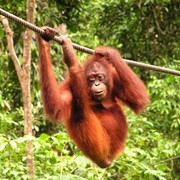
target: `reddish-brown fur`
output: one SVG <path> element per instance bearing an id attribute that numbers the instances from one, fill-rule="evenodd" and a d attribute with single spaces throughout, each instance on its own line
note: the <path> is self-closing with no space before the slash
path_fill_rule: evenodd
<path id="1" fill-rule="evenodd" d="M 96 53 L 87 61 L 83 67 L 80 65 L 74 52 L 71 43 L 66 39 L 62 40 L 64 41 L 63 46 L 64 60 L 69 69 L 69 77 L 60 84 L 56 81 L 51 63 L 50 50 L 49 43 L 45 41 L 38 35 L 39 54 L 40 62 L 40 77 L 41 89 L 45 112 L 56 122 L 63 120 L 70 136 L 82 152 L 99 166 L 103 168 L 109 166 L 116 157 L 124 150 L 127 133 L 127 126 L 126 119 L 121 107 L 117 102 L 118 98 L 125 103 L 138 114 L 149 102 L 149 98 L 147 94 L 145 86 L 137 76 L 127 65 L 122 59 L 117 50 L 109 47 L 100 47 L 95 50 Z M 90 64 L 96 61 L 102 63 L 108 71 L 109 80 L 108 85 L 108 98 L 101 103 L 93 102 L 89 96 L 89 88 L 86 81 L 86 70 Z"/>

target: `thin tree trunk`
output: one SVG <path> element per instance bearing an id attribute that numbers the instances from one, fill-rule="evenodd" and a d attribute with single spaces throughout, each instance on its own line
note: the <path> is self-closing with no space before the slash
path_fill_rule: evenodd
<path id="1" fill-rule="evenodd" d="M 8 45 L 8 49 L 12 60 L 15 66 L 19 81 L 21 85 L 23 97 L 24 118 L 24 135 L 27 135 L 32 136 L 32 113 L 31 100 L 30 85 L 30 81 L 31 61 L 31 49 L 32 35 L 32 31 L 28 29 L 25 32 L 24 38 L 23 57 L 23 62 L 22 67 L 21 67 L 17 56 L 14 49 L 13 38 L 13 33 L 9 26 L 9 24 L 7 18 L 6 18 L 1 15 L 0 16 L 0 21 L 2 21 L 6 34 Z M 27 142 L 26 151 L 27 160 L 26 164 L 29 169 L 29 174 L 32 180 L 34 179 L 34 164 L 33 145 L 31 140 Z M 34 23 L 35 5 L 35 0 L 27 0 L 27 19 L 30 23 Z"/>
<path id="2" fill-rule="evenodd" d="M 24 74 L 22 83 L 21 85 L 23 94 L 23 98 L 24 116 L 24 135 L 28 135 L 32 136 L 32 115 L 31 102 L 30 83 L 31 62 L 31 49 L 32 35 L 32 31 L 28 29 L 27 29 L 24 36 L 24 40 L 23 59 L 23 74 Z M 29 175 L 31 175 L 31 179 L 34 179 L 34 164 L 33 145 L 31 141 L 29 142 L 27 142 L 26 152 L 27 160 L 26 164 L 29 169 Z M 27 21 L 31 23 L 34 23 L 35 4 L 35 0 L 27 0 Z"/>

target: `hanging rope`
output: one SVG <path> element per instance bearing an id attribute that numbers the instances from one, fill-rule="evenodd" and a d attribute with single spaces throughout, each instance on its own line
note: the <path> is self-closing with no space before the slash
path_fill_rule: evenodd
<path id="1" fill-rule="evenodd" d="M 147 64 L 134 61 L 125 59 L 122 60 L 124 60 L 130 65 L 138 67 L 142 67 L 143 68 L 160 72 L 172 74 L 179 76 L 180 76 L 180 71 L 170 69 L 157 66 Z M 36 32 L 42 35 L 44 35 L 44 30 L 22 19 L 0 8 L 0 14 L 19 23 Z M 85 52 L 89 54 L 93 54 L 94 52 L 95 51 L 86 47 L 81 46 L 75 43 L 72 43 L 74 48 L 74 49 Z M 55 36 L 53 40 L 62 45 L 62 39 L 59 37 Z"/>

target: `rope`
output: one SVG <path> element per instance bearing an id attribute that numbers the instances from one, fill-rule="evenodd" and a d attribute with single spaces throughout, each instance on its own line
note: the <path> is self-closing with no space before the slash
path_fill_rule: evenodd
<path id="1" fill-rule="evenodd" d="M 124 60 L 130 65 L 143 68 L 160 72 L 172 74 L 179 76 L 180 76 L 180 71 L 170 69 L 161 67 L 148 64 L 138 62 L 126 59 L 122 59 Z M 45 33 L 44 30 L 16 16 L 0 8 L 0 14 L 6 17 L 19 23 L 36 32 L 42 35 L 46 34 Z M 94 50 L 90 49 L 86 47 L 81 46 L 75 43 L 72 43 L 74 49 L 85 52 L 85 53 L 92 54 L 94 53 Z M 53 40 L 57 42 L 58 44 L 62 45 L 62 39 L 60 37 L 56 36 L 55 36 Z"/>
<path id="2" fill-rule="evenodd" d="M 0 8 L 0 14 L 4 16 L 21 24 L 34 31 L 42 35 L 46 34 L 45 33 L 44 30 L 36 26 L 35 25 L 28 22 L 24 20 L 23 19 L 16 16 Z M 81 46 L 75 43 L 72 43 L 74 48 L 74 49 L 79 50 L 85 52 L 89 54 L 93 54 L 94 50 Z M 60 37 L 56 36 L 55 36 L 53 40 L 60 44 L 61 46 L 62 44 L 62 39 Z"/>

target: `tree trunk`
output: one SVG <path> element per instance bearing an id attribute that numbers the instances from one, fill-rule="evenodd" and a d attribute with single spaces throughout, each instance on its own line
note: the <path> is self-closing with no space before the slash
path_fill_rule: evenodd
<path id="1" fill-rule="evenodd" d="M 23 58 L 23 63 L 22 67 L 21 67 L 17 56 L 14 49 L 13 38 L 13 33 L 9 26 L 7 18 L 6 18 L 1 15 L 0 16 L 0 21 L 2 21 L 6 34 L 8 45 L 8 49 L 12 60 L 15 66 L 19 81 L 21 85 L 23 97 L 24 118 L 24 135 L 27 135 L 32 136 L 32 114 L 30 86 L 30 81 L 31 61 L 31 49 L 32 35 L 32 31 L 28 29 L 25 32 L 24 37 Z M 26 164 L 29 169 L 29 171 L 30 179 L 34 179 L 34 163 L 33 159 L 34 159 L 33 151 L 33 147 L 32 140 L 28 141 L 27 140 L 26 152 L 27 160 Z M 35 4 L 35 0 L 27 0 L 27 19 L 30 23 L 34 23 L 34 19 L 35 9 L 34 10 Z"/>
<path id="2" fill-rule="evenodd" d="M 23 59 L 23 79 L 21 85 L 22 90 L 23 94 L 23 98 L 24 116 L 24 135 L 27 135 L 32 136 L 32 115 L 31 102 L 30 83 L 31 62 L 31 49 L 32 35 L 32 31 L 28 29 L 27 29 L 24 35 L 24 40 Z M 28 142 L 27 143 L 26 152 L 27 160 L 26 164 L 29 169 L 29 175 L 31 175 L 31 179 L 34 179 L 34 163 L 33 146 L 32 141 Z M 27 0 L 27 21 L 31 23 L 34 23 L 34 18 L 35 8 L 34 10 L 35 4 L 35 0 Z"/>

